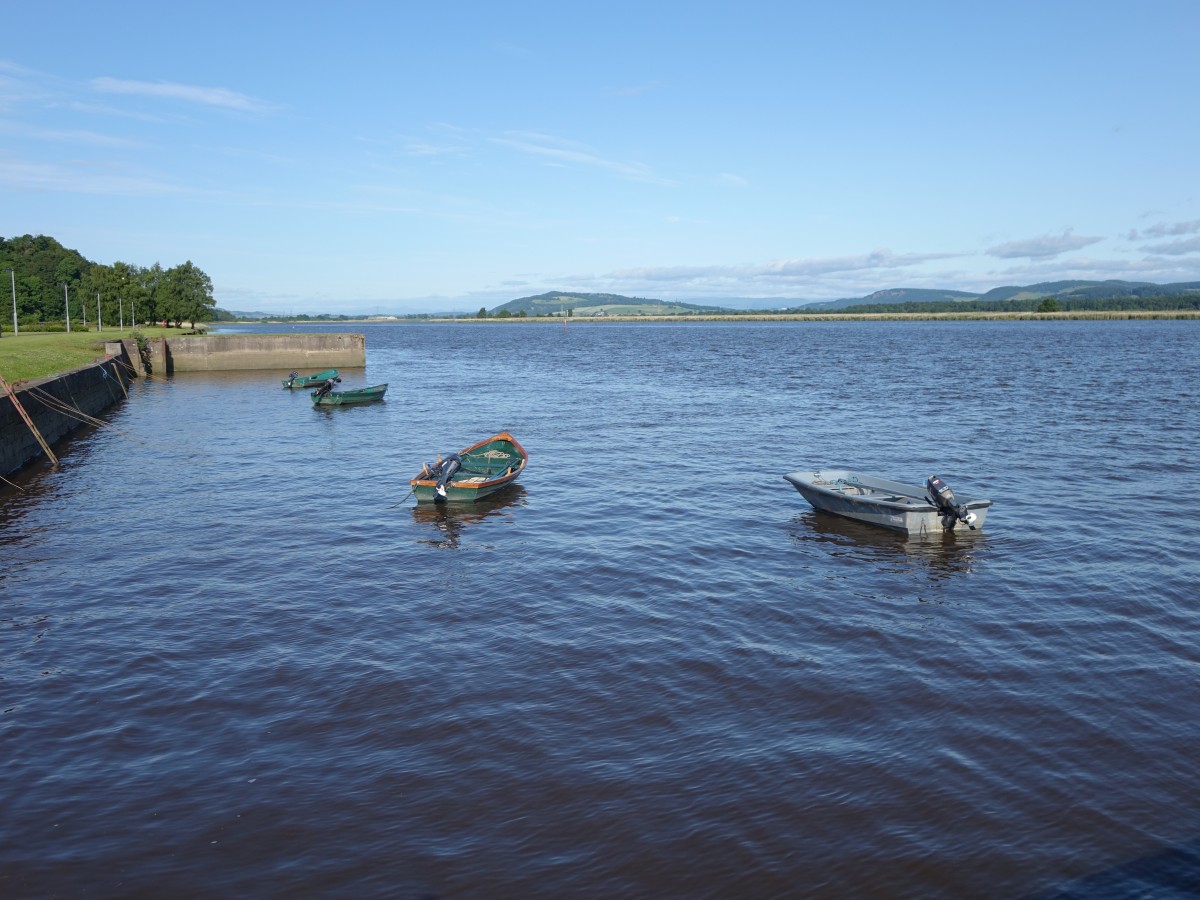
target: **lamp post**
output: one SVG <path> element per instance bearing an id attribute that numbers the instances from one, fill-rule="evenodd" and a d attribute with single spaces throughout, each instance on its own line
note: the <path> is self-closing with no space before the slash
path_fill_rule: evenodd
<path id="1" fill-rule="evenodd" d="M 70 334 L 69 298 L 68 287 L 67 283 L 63 282 L 64 292 L 64 301 L 66 320 L 66 333 Z"/>
<path id="2" fill-rule="evenodd" d="M 122 332 L 124 330 L 123 319 L 123 298 L 119 297 L 118 299 L 119 303 L 119 328 Z"/>
<path id="3" fill-rule="evenodd" d="M 98 291 L 96 296 L 97 310 L 97 329 L 99 333 L 103 331 L 100 301 L 100 292 Z"/>
<path id="4" fill-rule="evenodd" d="M 17 313 L 16 295 L 15 288 L 15 269 L 9 268 L 12 287 L 13 317 L 14 336 L 19 333 Z"/>

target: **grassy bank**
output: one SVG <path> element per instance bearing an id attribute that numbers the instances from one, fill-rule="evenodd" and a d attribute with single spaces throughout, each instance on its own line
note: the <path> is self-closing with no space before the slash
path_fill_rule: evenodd
<path id="1" fill-rule="evenodd" d="M 133 338 L 133 329 L 106 328 L 103 332 L 26 332 L 15 335 L 8 329 L 0 337 L 0 374 L 11 384 L 72 370 L 103 357 L 105 342 Z M 178 337 L 187 331 L 147 326 L 142 326 L 137 330 L 148 338 L 165 337 Z"/>

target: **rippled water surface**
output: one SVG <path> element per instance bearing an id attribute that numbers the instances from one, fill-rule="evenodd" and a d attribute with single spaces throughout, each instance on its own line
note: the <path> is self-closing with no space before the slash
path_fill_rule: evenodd
<path id="1" fill-rule="evenodd" d="M 1119 321 L 1090 323 L 496 324 L 366 326 L 367 369 L 345 371 L 343 386 L 389 382 L 384 403 L 317 411 L 275 371 L 151 377 L 131 385 L 129 400 L 60 449 L 61 469 L 35 465 L 0 487 L 0 896 L 59 896 L 722 897 L 739 896 L 915 897 L 1190 896 L 1200 882 L 1200 613 L 1196 448 L 1200 440 L 1200 324 Z M 935 471 L 960 493 L 994 500 L 983 533 L 919 542 L 813 512 L 781 475 L 834 465 L 917 483 Z M 518 487 L 467 511 L 414 508 L 406 482 L 424 459 L 508 428 L 531 454 Z"/>

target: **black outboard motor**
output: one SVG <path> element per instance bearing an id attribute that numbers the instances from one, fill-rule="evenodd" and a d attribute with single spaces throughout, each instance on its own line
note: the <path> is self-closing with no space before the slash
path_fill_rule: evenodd
<path id="1" fill-rule="evenodd" d="M 314 397 L 318 400 L 331 392 L 334 384 L 333 380 L 326 380 L 322 385 L 315 393 Z"/>
<path id="2" fill-rule="evenodd" d="M 437 467 L 438 475 L 437 484 L 435 490 L 438 497 L 444 499 L 446 495 L 445 485 L 450 482 L 451 477 L 461 466 L 461 456 L 457 453 L 448 453 Z"/>
<path id="3" fill-rule="evenodd" d="M 975 530 L 976 515 L 968 510 L 965 505 L 958 504 L 952 490 L 936 475 L 931 475 L 926 482 L 926 486 L 930 499 L 942 516 L 943 525 L 947 530 L 952 529 L 957 521 L 961 521 L 968 526 L 971 530 Z"/>

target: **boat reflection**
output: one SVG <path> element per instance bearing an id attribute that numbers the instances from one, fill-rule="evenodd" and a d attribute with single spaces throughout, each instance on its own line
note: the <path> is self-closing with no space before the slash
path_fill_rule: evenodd
<path id="1" fill-rule="evenodd" d="M 803 549 L 846 557 L 885 566 L 911 569 L 914 564 L 926 568 L 931 579 L 948 578 L 972 572 L 980 552 L 986 548 L 988 539 L 984 531 L 968 532 L 952 531 L 928 535 L 905 535 L 839 516 L 811 510 L 794 517 L 791 534 L 795 542 Z"/>
<path id="2" fill-rule="evenodd" d="M 514 483 L 498 493 L 469 505 L 447 504 L 418 504 L 412 508 L 414 521 L 431 528 L 438 534 L 434 537 L 420 538 L 421 543 L 447 549 L 457 549 L 467 528 L 491 517 L 503 515 L 513 508 L 525 503 L 525 487 L 519 483 Z"/>

